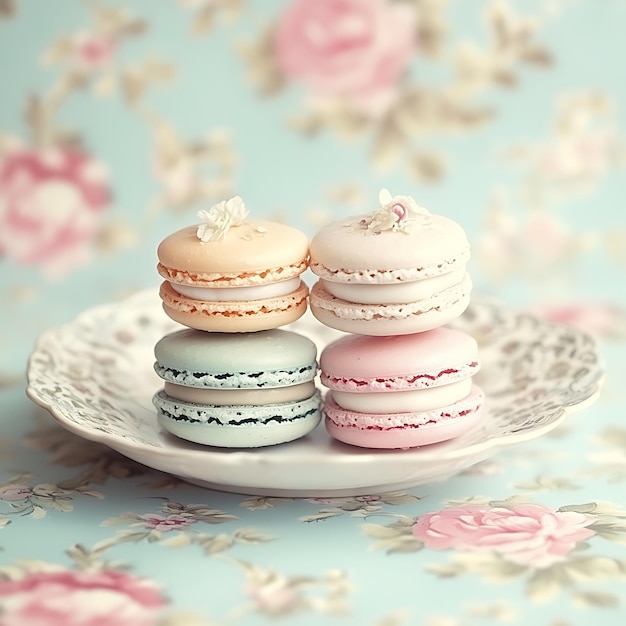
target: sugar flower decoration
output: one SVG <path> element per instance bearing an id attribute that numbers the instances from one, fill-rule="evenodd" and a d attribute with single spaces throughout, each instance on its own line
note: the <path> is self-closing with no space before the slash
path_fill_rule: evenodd
<path id="1" fill-rule="evenodd" d="M 408 233 L 414 223 L 418 222 L 426 226 L 431 225 L 430 214 L 428 210 L 418 205 L 412 197 L 402 195 L 394 196 L 386 189 L 382 189 L 379 194 L 379 201 L 380 207 L 369 216 L 361 220 L 358 225 L 359 229 L 367 231 L 367 234 L 377 234 L 384 231 L 391 231 Z"/>
<path id="2" fill-rule="evenodd" d="M 231 227 L 235 227 L 241 225 L 249 213 L 241 197 L 236 196 L 228 200 L 219 202 L 208 210 L 202 210 L 198 211 L 197 216 L 204 222 L 198 226 L 197 232 L 197 236 L 202 242 L 219 241 L 223 240 Z"/>

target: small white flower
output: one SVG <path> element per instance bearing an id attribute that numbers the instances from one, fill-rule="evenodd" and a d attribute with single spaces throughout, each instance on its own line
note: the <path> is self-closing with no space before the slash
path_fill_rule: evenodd
<path id="1" fill-rule="evenodd" d="M 379 193 L 380 208 L 376 209 L 369 217 L 360 221 L 358 225 L 359 229 L 364 230 L 369 234 L 377 234 L 387 230 L 408 233 L 413 223 L 419 222 L 421 226 L 433 226 L 429 218 L 430 214 L 428 210 L 420 206 L 409 196 L 394 196 L 386 189 L 382 189 Z"/>
<path id="2" fill-rule="evenodd" d="M 388 204 L 392 201 L 392 196 L 388 189 L 384 188 L 379 191 L 379 203 L 381 207 L 382 207 Z"/>
<path id="3" fill-rule="evenodd" d="M 381 205 L 380 211 L 384 211 L 391 214 L 396 224 L 401 225 L 410 218 L 420 215 L 430 215 L 428 210 L 418 205 L 412 197 L 403 195 L 396 196 L 392 196 L 390 192 L 386 189 L 382 189 L 379 194 L 379 201 Z"/>
<path id="4" fill-rule="evenodd" d="M 198 226 L 197 235 L 202 242 L 217 241 L 223 240 L 231 227 L 241 225 L 249 213 L 241 197 L 236 196 L 228 200 L 219 202 L 208 210 L 202 210 L 198 211 L 197 216 L 205 222 Z"/>

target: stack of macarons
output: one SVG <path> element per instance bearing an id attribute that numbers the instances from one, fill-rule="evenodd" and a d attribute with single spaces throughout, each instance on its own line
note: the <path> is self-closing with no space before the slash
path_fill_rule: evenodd
<path id="1" fill-rule="evenodd" d="M 259 447 L 291 441 L 310 433 L 321 420 L 320 395 L 314 384 L 317 368 L 316 345 L 306 337 L 278 328 L 300 318 L 307 309 L 308 288 L 300 278 L 308 266 L 308 238 L 295 228 L 275 222 L 249 219 L 242 198 L 234 197 L 198 214 L 203 223 L 173 233 L 162 241 L 158 249 L 158 272 L 164 279 L 159 292 L 167 315 L 188 328 L 163 337 L 155 346 L 155 370 L 164 381 L 164 387 L 153 398 L 161 426 L 178 437 L 201 444 L 223 447 Z"/>
<path id="2" fill-rule="evenodd" d="M 321 383 L 329 389 L 324 402 L 325 426 L 332 437 L 345 443 L 368 448 L 409 448 L 440 442 L 463 434 L 478 424 L 485 395 L 471 380 L 479 368 L 478 347 L 471 335 L 444 326 L 460 316 L 468 306 L 472 283 L 466 269 L 470 248 L 463 229 L 451 219 L 429 213 L 408 196 L 393 196 L 383 189 L 379 198 L 379 208 L 372 213 L 334 222 L 323 228 L 315 235 L 310 246 L 310 268 L 319 279 L 310 292 L 310 307 L 313 314 L 323 324 L 350 334 L 328 345 L 320 356 Z"/>

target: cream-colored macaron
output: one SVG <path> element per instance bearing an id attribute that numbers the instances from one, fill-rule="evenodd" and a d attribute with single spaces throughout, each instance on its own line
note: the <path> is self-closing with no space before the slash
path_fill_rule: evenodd
<path id="1" fill-rule="evenodd" d="M 432 214 L 407 196 L 394 196 L 383 190 L 379 199 L 380 207 L 370 214 L 354 216 L 334 222 L 321 229 L 314 237 L 310 246 L 310 268 L 319 278 L 310 293 L 310 307 L 315 317 L 327 326 L 349 333 L 383 336 L 412 334 L 439 327 L 459 317 L 468 306 L 472 284 L 466 266 L 470 253 L 470 247 L 464 231 L 460 225 L 448 218 Z"/>
<path id="2" fill-rule="evenodd" d="M 308 267 L 308 240 L 304 233 L 290 226 L 272 221 L 247 219 L 247 211 L 240 197 L 235 197 L 197 214 L 205 222 L 178 231 L 165 238 L 158 247 L 158 272 L 165 280 L 161 286 L 160 294 L 165 312 L 174 320 L 188 327 L 212 332 L 246 332 L 272 329 L 293 322 L 305 313 L 307 305 L 308 289 L 299 277 Z"/>

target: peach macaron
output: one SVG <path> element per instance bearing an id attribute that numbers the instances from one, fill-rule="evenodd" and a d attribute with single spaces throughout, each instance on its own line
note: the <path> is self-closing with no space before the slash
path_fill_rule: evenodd
<path id="1" fill-rule="evenodd" d="M 290 226 L 272 221 L 248 219 L 248 213 L 241 198 L 234 197 L 198 214 L 204 223 L 184 228 L 166 237 L 158 247 L 158 272 L 164 279 L 159 292 L 167 316 L 188 327 L 211 332 L 248 332 L 273 329 L 295 321 L 303 315 L 307 307 L 308 288 L 299 276 L 308 268 L 308 240 L 305 234 Z"/>

